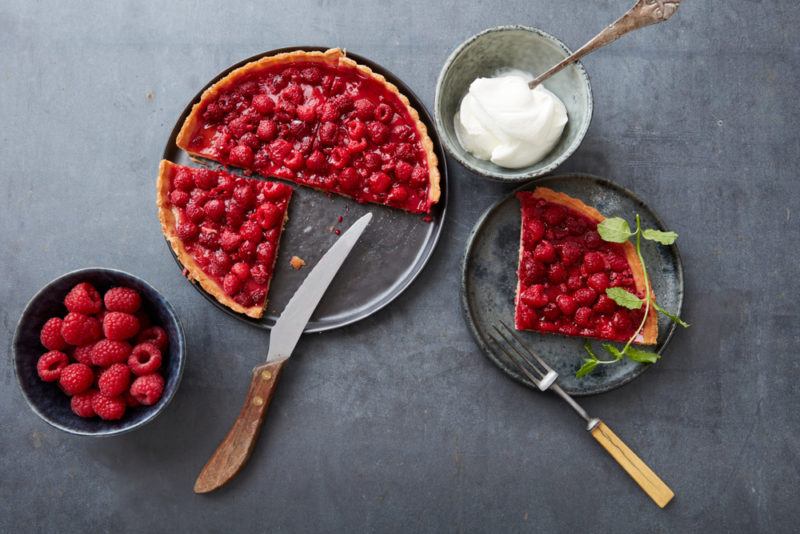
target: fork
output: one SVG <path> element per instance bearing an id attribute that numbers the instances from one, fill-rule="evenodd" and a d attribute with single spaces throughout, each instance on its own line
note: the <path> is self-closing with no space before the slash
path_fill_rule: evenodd
<path id="1" fill-rule="evenodd" d="M 539 355 L 526 347 L 518 335 L 501 320 L 502 329 L 493 324 L 496 335 L 490 333 L 489 336 L 494 343 L 526 377 L 542 391 L 553 391 L 571 406 L 587 422 L 587 430 L 620 465 L 660 508 L 664 508 L 674 496 L 673 491 L 600 419 L 591 417 L 577 402 L 556 383 L 558 375 Z"/>

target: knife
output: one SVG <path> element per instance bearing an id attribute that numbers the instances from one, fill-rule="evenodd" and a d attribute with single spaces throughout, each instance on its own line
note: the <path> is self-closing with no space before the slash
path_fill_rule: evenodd
<path id="1" fill-rule="evenodd" d="M 261 428 L 265 414 L 274 392 L 274 388 L 283 366 L 291 355 L 312 314 L 329 285 L 372 218 L 372 213 L 367 213 L 354 223 L 321 258 L 292 297 L 271 331 L 269 347 L 266 362 L 253 369 L 250 387 L 239 415 L 230 430 L 199 474 L 194 486 L 195 493 L 207 493 L 220 487 L 233 478 L 242 468 L 250 457 Z"/>

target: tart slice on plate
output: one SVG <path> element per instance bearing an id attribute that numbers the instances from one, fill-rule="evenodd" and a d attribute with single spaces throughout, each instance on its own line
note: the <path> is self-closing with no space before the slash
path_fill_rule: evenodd
<path id="1" fill-rule="evenodd" d="M 395 86 L 379 74 L 347 57 L 340 48 L 324 51 L 296 51 L 265 57 L 236 69 L 206 90 L 185 121 L 176 139 L 177 145 L 192 155 L 257 172 L 267 177 L 276 177 L 365 202 L 387 205 L 413 213 L 429 213 L 440 197 L 440 176 L 432 142 L 417 112 Z"/>
<path id="2" fill-rule="evenodd" d="M 160 164 L 157 182 L 157 199 L 158 213 L 163 232 L 182 265 L 188 278 L 197 282 L 220 302 L 235 311 L 254 318 L 262 317 L 275 264 L 281 235 L 288 217 L 287 212 L 292 193 L 291 187 L 282 183 L 242 178 L 225 172 L 182 166 L 163 160 Z"/>
<path id="3" fill-rule="evenodd" d="M 544 187 L 538 187 L 534 191 L 518 192 L 522 217 L 515 315 L 516 329 L 621 342 L 627 341 L 640 328 L 644 310 L 631 310 L 619 306 L 605 293 L 608 287 L 620 287 L 644 299 L 645 293 L 644 270 L 633 245 L 628 242 L 620 244 L 603 241 L 597 231 L 597 225 L 606 218 L 595 209 L 580 200 Z M 655 345 L 657 337 L 657 316 L 650 314 L 634 342 L 644 345 Z"/>

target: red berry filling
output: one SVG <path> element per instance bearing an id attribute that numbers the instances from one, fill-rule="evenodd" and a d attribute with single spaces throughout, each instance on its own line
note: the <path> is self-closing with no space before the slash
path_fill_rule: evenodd
<path id="1" fill-rule="evenodd" d="M 352 197 L 359 201 L 386 204 L 414 213 L 430 212 L 428 162 L 415 121 L 398 95 L 354 67 L 307 62 L 271 65 L 221 92 L 201 110 L 202 121 L 192 133 L 188 149 L 220 162 L 254 170 L 264 175 L 287 179 L 322 190 Z M 169 197 L 175 207 L 190 201 L 180 191 L 190 192 L 192 188 L 181 178 Z M 187 225 L 184 231 L 190 235 L 193 229 Z"/>
<path id="2" fill-rule="evenodd" d="M 279 240 L 292 192 L 291 186 L 279 183 L 251 180 L 223 172 L 172 165 L 170 169 L 170 191 L 186 191 L 191 198 L 184 207 L 173 203 L 171 193 L 169 198 L 177 220 L 177 233 L 187 251 L 206 275 L 217 283 L 229 297 L 245 308 L 264 306 L 275 262 Z M 166 333 L 151 331 L 139 341 L 153 340 L 160 349 Z"/>
<path id="3" fill-rule="evenodd" d="M 521 204 L 522 218 L 521 246 L 518 272 L 519 290 L 516 306 L 516 327 L 521 330 L 531 330 L 617 341 L 625 341 L 633 335 L 642 320 L 642 311 L 623 309 L 605 294 L 608 287 L 620 287 L 642 297 L 637 288 L 622 245 L 603 241 L 597 232 L 597 223 L 575 210 L 534 196 L 532 192 L 521 192 L 516 194 Z"/>

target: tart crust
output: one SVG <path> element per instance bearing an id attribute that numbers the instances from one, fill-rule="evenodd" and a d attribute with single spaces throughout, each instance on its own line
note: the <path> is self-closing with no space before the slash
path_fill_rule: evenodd
<path id="1" fill-rule="evenodd" d="M 354 68 L 363 74 L 379 82 L 390 92 L 395 94 L 406 108 L 420 136 L 420 141 L 426 154 L 429 171 L 429 181 L 428 200 L 430 205 L 437 204 L 441 195 L 438 159 L 434 151 L 433 143 L 428 134 L 426 125 L 420 120 L 419 115 L 406 96 L 399 92 L 398 88 L 383 76 L 347 57 L 345 51 L 339 48 L 334 48 L 324 51 L 295 51 L 268 56 L 246 64 L 234 70 L 204 91 L 199 101 L 193 107 L 176 138 L 176 145 L 193 156 L 206 157 L 201 153 L 189 149 L 191 137 L 201 123 L 201 111 L 206 103 L 216 98 L 220 92 L 236 85 L 240 79 L 271 65 L 295 62 L 320 62 L 336 67 L 341 65 Z"/>
<path id="2" fill-rule="evenodd" d="M 599 223 L 607 219 L 598 210 L 571 196 L 545 187 L 538 187 L 532 192 L 533 197 L 566 207 L 577 212 L 593 221 Z M 644 270 L 634 246 L 627 241 L 621 244 L 625 252 L 626 259 L 630 267 L 637 291 L 643 294 L 646 287 Z M 655 313 L 649 313 L 644 326 L 634 341 L 638 344 L 645 345 L 656 345 L 658 330 L 658 321 Z M 655 302 L 655 295 L 651 287 L 651 296 Z M 522 244 L 520 238 L 520 259 L 522 254 Z M 517 293 L 518 297 L 520 288 L 518 280 Z"/>
<path id="3" fill-rule="evenodd" d="M 157 194 L 156 202 L 162 231 L 181 264 L 186 270 L 185 276 L 192 281 L 196 281 L 209 294 L 213 296 L 216 300 L 235 311 L 257 319 L 263 316 L 268 300 L 267 298 L 262 306 L 245 307 L 239 304 L 224 292 L 223 288 L 216 281 L 206 274 L 186 249 L 176 230 L 177 223 L 176 211 L 170 207 L 169 200 L 170 170 L 177 165 L 169 161 L 163 159 L 160 163 L 156 186 Z M 283 227 L 288 219 L 288 215 L 284 215 Z M 273 268 L 278 256 L 276 253 L 273 262 Z M 267 283 L 267 292 L 270 287 Z"/>

